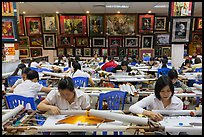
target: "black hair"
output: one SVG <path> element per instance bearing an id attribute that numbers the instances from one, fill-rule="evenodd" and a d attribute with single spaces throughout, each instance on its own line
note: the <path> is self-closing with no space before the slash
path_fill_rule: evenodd
<path id="1" fill-rule="evenodd" d="M 61 79 L 58 84 L 58 91 L 59 89 L 62 90 L 67 89 L 73 92 L 74 92 L 74 83 L 72 79 L 73 78 L 68 77 L 64 77 L 66 78 Z"/>
<path id="2" fill-rule="evenodd" d="M 185 66 L 188 62 L 189 63 L 191 64 L 191 60 L 187 59 L 185 61 Z"/>
<path id="3" fill-rule="evenodd" d="M 38 72 L 34 70 L 30 70 L 27 75 L 27 79 L 32 80 L 36 78 L 38 79 L 36 80 L 39 80 L 39 76 Z"/>
<path id="4" fill-rule="evenodd" d="M 108 59 L 109 61 L 114 59 L 114 57 L 113 56 L 109 56 Z"/>
<path id="5" fill-rule="evenodd" d="M 128 65 L 127 61 L 122 61 L 121 64 L 121 66 L 128 66 Z"/>
<path id="6" fill-rule="evenodd" d="M 151 56 L 150 61 L 154 61 L 154 58 L 152 57 Z"/>
<path id="7" fill-rule="evenodd" d="M 78 55 L 75 56 L 75 61 L 80 61 L 80 56 Z"/>
<path id="8" fill-rule="evenodd" d="M 194 64 L 198 64 L 201 63 L 201 59 L 198 57 L 196 57 L 194 63 Z"/>
<path id="9" fill-rule="evenodd" d="M 81 65 L 76 61 L 74 61 L 72 65 L 74 69 L 74 71 L 75 73 L 78 69 L 81 70 Z"/>
<path id="10" fill-rule="evenodd" d="M 31 69 L 28 67 L 26 67 L 22 69 L 22 74 L 28 74 L 28 73 Z"/>
<path id="11" fill-rule="evenodd" d="M 17 68 L 22 69 L 26 67 L 26 65 L 22 63 L 17 66 L 19 67 Z"/>
<path id="12" fill-rule="evenodd" d="M 174 94 L 174 88 L 173 84 L 171 80 L 168 76 L 161 76 L 161 78 L 160 76 L 156 82 L 155 87 L 155 93 L 156 99 L 157 97 L 160 101 L 161 98 L 160 93 L 162 89 L 166 86 L 170 86 L 169 87 L 172 93 L 171 98 Z"/>
<path id="13" fill-rule="evenodd" d="M 176 78 L 177 79 L 178 78 L 178 74 L 176 70 L 175 69 L 171 69 L 168 73 L 169 78 L 172 80 Z"/>
<path id="14" fill-rule="evenodd" d="M 34 58 L 32 58 L 29 63 L 28 66 L 29 67 L 31 67 L 31 63 L 36 61 L 36 59 Z"/>
<path id="15" fill-rule="evenodd" d="M 105 63 L 107 58 L 109 57 L 106 55 L 103 57 L 103 63 Z"/>

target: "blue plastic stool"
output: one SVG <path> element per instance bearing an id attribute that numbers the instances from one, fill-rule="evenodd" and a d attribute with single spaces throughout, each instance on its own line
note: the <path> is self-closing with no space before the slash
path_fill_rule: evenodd
<path id="1" fill-rule="evenodd" d="M 172 69 L 168 68 L 160 68 L 162 69 L 158 69 L 157 76 L 158 79 L 159 77 L 159 75 L 166 76 L 168 75 L 168 72 Z"/>

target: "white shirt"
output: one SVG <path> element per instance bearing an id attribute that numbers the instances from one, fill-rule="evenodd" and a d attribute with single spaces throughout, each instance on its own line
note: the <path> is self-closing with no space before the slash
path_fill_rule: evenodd
<path id="1" fill-rule="evenodd" d="M 57 91 L 59 90 L 52 90 L 50 91 L 45 99 L 49 102 L 50 105 L 54 105 L 58 107 L 61 110 L 80 110 L 85 109 L 89 107 L 90 107 L 90 97 L 80 90 L 76 89 L 75 90 L 76 95 L 74 101 L 73 103 L 72 101 L 71 105 L 67 100 L 62 97 L 61 96 L 59 92 Z"/>
<path id="2" fill-rule="evenodd" d="M 2 91 L 5 91 L 5 87 L 3 83 L 2 86 Z"/>
<path id="3" fill-rule="evenodd" d="M 14 84 L 13 86 L 16 86 L 22 83 L 23 82 L 25 81 L 22 79 L 18 79 Z"/>
<path id="4" fill-rule="evenodd" d="M 90 78 L 90 75 L 88 73 L 81 70 L 77 70 L 76 72 L 70 72 L 70 74 L 69 74 L 71 78 L 78 77 L 86 77 Z"/>
<path id="5" fill-rule="evenodd" d="M 42 85 L 37 82 L 36 83 L 31 81 L 32 80 L 25 80 L 25 81 L 18 85 L 16 87 L 14 90 L 14 94 L 20 95 L 28 97 L 35 97 L 33 98 L 37 99 L 37 93 L 42 90 L 43 85 Z"/>
<path id="6" fill-rule="evenodd" d="M 40 65 L 36 62 L 32 62 L 30 66 L 31 67 L 35 67 L 36 68 Z"/>
<path id="7" fill-rule="evenodd" d="M 146 107 L 147 110 L 182 110 L 183 108 L 183 103 L 180 98 L 177 97 L 173 95 L 171 99 L 171 104 L 169 105 L 165 108 L 164 107 L 162 101 L 156 98 L 155 94 L 153 94 L 149 95 L 150 96 L 144 98 L 131 106 L 130 105 L 129 111 L 133 112 L 131 113 L 139 114 L 137 113 L 142 114 L 145 109 L 142 109 Z"/>

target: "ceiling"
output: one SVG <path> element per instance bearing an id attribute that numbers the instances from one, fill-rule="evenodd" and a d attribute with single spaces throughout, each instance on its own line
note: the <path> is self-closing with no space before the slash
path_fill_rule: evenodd
<path id="1" fill-rule="evenodd" d="M 56 13 L 56 11 L 59 11 L 59 13 L 86 13 L 87 10 L 90 11 L 90 15 L 92 13 L 117 13 L 118 9 L 121 13 L 147 13 L 150 9 L 153 13 L 161 15 L 168 15 L 168 8 L 169 2 L 29 2 L 19 3 L 18 1 L 18 9 L 20 14 L 23 14 L 23 11 L 25 11 L 27 16 L 28 15 L 44 14 L 49 13 Z M 195 2 L 194 15 L 195 16 L 202 16 L 202 2 Z M 130 6 L 129 8 L 125 9 L 105 8 L 104 5 L 126 5 Z M 154 8 L 155 4 L 156 6 L 157 4 L 162 5 L 167 5 L 167 7 L 165 8 Z"/>

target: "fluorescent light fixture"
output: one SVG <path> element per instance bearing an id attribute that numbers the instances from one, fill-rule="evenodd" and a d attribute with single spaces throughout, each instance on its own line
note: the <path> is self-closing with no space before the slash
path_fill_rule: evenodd
<path id="1" fill-rule="evenodd" d="M 23 14 L 26 14 L 25 10 L 24 12 L 23 10 Z"/>
<path id="2" fill-rule="evenodd" d="M 151 13 L 151 11 L 148 11 L 148 13 Z"/>
<path id="3" fill-rule="evenodd" d="M 86 11 L 87 14 L 91 12 L 87 11 Z"/>
<path id="4" fill-rule="evenodd" d="M 59 11 L 56 11 L 56 14 L 59 14 Z"/>
<path id="5" fill-rule="evenodd" d="M 120 14 L 120 11 L 117 11 L 118 14 Z"/>
<path id="6" fill-rule="evenodd" d="M 154 8 L 167 8 L 169 6 L 165 5 L 155 5 Z"/>
<path id="7" fill-rule="evenodd" d="M 106 8 L 129 8 L 129 6 L 125 5 L 106 5 Z"/>

